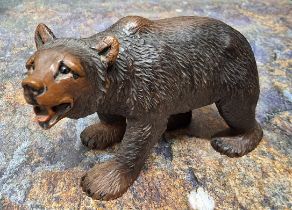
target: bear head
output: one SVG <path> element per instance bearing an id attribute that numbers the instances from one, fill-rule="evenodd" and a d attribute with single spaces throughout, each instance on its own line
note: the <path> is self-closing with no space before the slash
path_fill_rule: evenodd
<path id="1" fill-rule="evenodd" d="M 90 41 L 83 39 L 78 39 L 56 38 L 52 31 L 44 24 L 39 24 L 35 31 L 35 42 L 37 50 L 26 62 L 27 74 L 26 78 L 22 81 L 22 85 L 24 92 L 24 97 L 28 104 L 33 105 L 33 109 L 36 115 L 35 119 L 43 129 L 47 129 L 51 127 L 64 117 L 73 118 L 80 118 L 96 112 L 100 102 L 106 93 L 109 82 L 106 77 L 106 71 L 116 61 L 119 51 L 119 42 L 114 36 L 107 36 L 95 41 Z"/>

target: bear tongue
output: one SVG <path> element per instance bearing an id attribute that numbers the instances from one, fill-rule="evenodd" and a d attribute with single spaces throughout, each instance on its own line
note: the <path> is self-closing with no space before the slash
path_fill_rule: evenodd
<path id="1" fill-rule="evenodd" d="M 51 107 L 43 106 L 37 106 L 35 107 L 34 108 L 35 116 L 33 120 L 34 121 L 39 123 L 43 123 L 48 122 L 52 119 L 52 117 L 56 115 L 56 114 L 52 109 Z"/>
<path id="2" fill-rule="evenodd" d="M 46 122 L 50 120 L 51 116 L 49 115 L 36 115 L 34 119 L 35 122 Z"/>

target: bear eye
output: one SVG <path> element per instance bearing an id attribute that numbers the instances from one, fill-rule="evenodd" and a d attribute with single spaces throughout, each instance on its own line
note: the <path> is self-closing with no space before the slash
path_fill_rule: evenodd
<path id="1" fill-rule="evenodd" d="M 31 65 L 26 65 L 27 71 L 25 74 L 31 74 L 34 70 L 35 66 L 34 68 L 34 63 L 29 64 Z"/>
<path id="2" fill-rule="evenodd" d="M 79 76 L 76 72 L 73 71 L 67 66 L 62 62 L 61 62 L 57 73 L 55 74 L 54 78 L 58 80 L 64 79 L 68 79 L 66 78 L 71 77 L 76 80 L 77 78 L 78 80 Z"/>
<path id="3" fill-rule="evenodd" d="M 75 73 L 73 73 L 73 77 L 75 80 L 79 78 L 79 75 Z"/>
<path id="4" fill-rule="evenodd" d="M 61 64 L 59 68 L 59 72 L 62 74 L 67 74 L 71 72 L 70 68 L 69 68 L 63 64 Z"/>

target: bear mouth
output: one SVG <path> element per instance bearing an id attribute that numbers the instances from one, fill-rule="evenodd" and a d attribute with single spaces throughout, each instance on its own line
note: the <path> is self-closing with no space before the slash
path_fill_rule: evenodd
<path id="1" fill-rule="evenodd" d="M 65 117 L 66 114 L 72 109 L 73 105 L 72 103 L 62 103 L 60 104 L 55 106 L 49 107 L 47 106 L 35 105 L 33 108 L 35 115 L 36 115 L 34 121 L 38 122 L 39 125 L 44 129 L 48 129 L 52 127 L 54 125 L 60 120 Z"/>

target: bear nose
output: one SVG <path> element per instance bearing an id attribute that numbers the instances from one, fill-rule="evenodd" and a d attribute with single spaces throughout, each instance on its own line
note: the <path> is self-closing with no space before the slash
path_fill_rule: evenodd
<path id="1" fill-rule="evenodd" d="M 37 96 L 41 94 L 45 91 L 45 87 L 43 83 L 41 81 L 29 79 L 27 79 L 22 81 L 22 86 L 24 90 L 28 92 L 34 96 Z"/>

